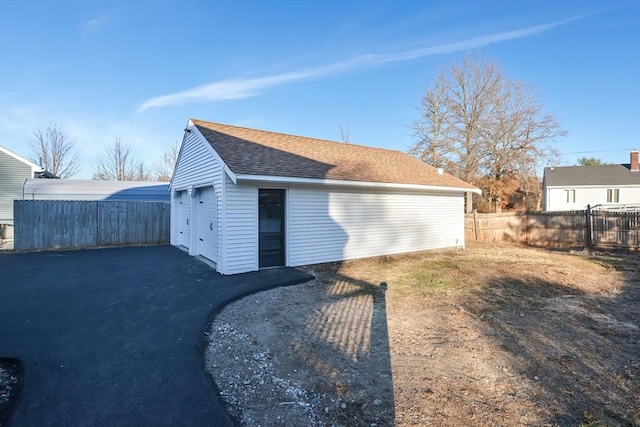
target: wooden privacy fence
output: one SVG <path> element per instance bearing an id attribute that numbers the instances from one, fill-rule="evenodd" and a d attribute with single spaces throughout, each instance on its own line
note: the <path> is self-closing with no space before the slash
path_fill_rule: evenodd
<path id="1" fill-rule="evenodd" d="M 14 200 L 14 249 L 21 250 L 72 248 L 82 248 L 104 246 L 136 245 L 168 243 L 170 235 L 170 204 L 165 202 L 125 201 L 82 201 Z"/>
<path id="2" fill-rule="evenodd" d="M 516 212 L 481 214 L 477 213 L 465 214 L 465 239 L 486 242 L 508 241 L 523 243 L 530 245 L 549 246 L 617 247 L 640 250 L 640 212 L 616 212 L 588 209 L 579 211 L 549 212 Z"/>

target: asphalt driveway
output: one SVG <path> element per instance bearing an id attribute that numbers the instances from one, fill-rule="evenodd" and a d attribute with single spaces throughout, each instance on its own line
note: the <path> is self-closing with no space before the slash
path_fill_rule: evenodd
<path id="1" fill-rule="evenodd" d="M 205 327 L 209 315 L 230 301 L 259 290 L 307 281 L 311 277 L 295 269 L 283 268 L 223 277 L 206 265 L 171 246 L 144 247 L 0 255 L 0 357 L 16 357 L 22 360 L 24 368 L 23 390 L 12 420 L 13 426 L 55 425 L 76 426 L 83 425 L 225 426 L 233 424 L 204 370 L 203 352 Z"/>

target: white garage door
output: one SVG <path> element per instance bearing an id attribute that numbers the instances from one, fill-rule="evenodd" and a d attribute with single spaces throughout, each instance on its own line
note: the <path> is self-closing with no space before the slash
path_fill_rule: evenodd
<path id="1" fill-rule="evenodd" d="M 178 243 L 183 246 L 188 248 L 190 246 L 189 241 L 190 231 L 189 204 L 189 197 L 187 191 L 179 192 L 178 201 L 178 207 L 177 211 L 178 217 L 177 221 L 178 237 Z"/>
<path id="2" fill-rule="evenodd" d="M 207 187 L 199 190 L 198 211 L 198 237 L 199 253 L 203 256 L 213 261 L 217 261 L 217 244 L 216 240 L 217 234 L 217 200 L 215 192 L 212 187 Z"/>

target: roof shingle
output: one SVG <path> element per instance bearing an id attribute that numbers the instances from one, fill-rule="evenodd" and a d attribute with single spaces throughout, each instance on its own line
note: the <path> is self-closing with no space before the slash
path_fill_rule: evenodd
<path id="1" fill-rule="evenodd" d="M 367 182 L 423 185 L 475 189 L 473 186 L 447 173 L 439 174 L 435 168 L 405 153 L 398 151 L 278 133 L 191 119 L 196 127 L 231 170 L 237 174 Z"/>
<path id="2" fill-rule="evenodd" d="M 630 170 L 630 164 L 610 164 L 606 165 L 575 166 L 561 167 L 551 167 L 545 168 L 544 173 L 545 184 L 548 186 L 582 186 L 605 185 L 640 185 L 640 172 Z"/>

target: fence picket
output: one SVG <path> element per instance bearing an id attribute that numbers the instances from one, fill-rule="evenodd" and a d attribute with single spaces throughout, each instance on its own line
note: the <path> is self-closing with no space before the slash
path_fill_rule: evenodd
<path id="1" fill-rule="evenodd" d="M 465 214 L 465 239 L 487 242 L 507 241 L 544 246 L 562 245 L 575 246 L 587 246 L 591 243 L 595 247 L 613 247 L 635 249 L 640 249 L 640 212 L 615 212 L 590 209 L 591 210 L 555 212 L 513 212 L 490 214 Z"/>
<path id="2" fill-rule="evenodd" d="M 170 215 L 170 203 L 162 202 L 128 201 L 54 201 L 32 200 L 14 200 L 14 249 L 19 250 L 70 248 L 83 248 L 101 246 L 155 244 L 169 243 Z"/>

